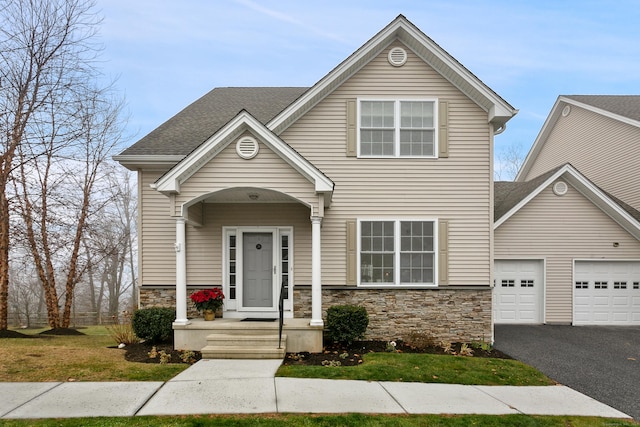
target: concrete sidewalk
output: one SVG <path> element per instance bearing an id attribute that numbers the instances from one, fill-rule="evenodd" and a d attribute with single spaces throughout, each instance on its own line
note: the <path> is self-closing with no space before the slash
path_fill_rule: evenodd
<path id="1" fill-rule="evenodd" d="M 201 360 L 168 382 L 134 382 L 0 383 L 0 418 L 55 418 L 150 415 L 300 413 L 471 414 L 581 415 L 614 418 L 629 418 L 626 414 L 564 386 L 517 387 L 505 386 L 467 386 L 463 385 L 283 378 L 273 377 L 282 360 Z"/>

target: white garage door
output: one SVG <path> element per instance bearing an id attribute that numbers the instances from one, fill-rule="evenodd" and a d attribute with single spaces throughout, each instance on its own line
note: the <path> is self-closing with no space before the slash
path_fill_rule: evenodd
<path id="1" fill-rule="evenodd" d="M 494 323 L 514 324 L 519 323 L 539 324 L 543 322 L 543 262 L 539 260 L 496 260 L 494 264 L 494 274 L 495 282 L 493 300 L 493 311 Z"/>
<path id="2" fill-rule="evenodd" d="M 574 274 L 574 312 L 573 323 L 577 325 L 609 325 L 613 324 L 626 325 L 640 325 L 640 262 L 634 261 L 575 261 Z"/>

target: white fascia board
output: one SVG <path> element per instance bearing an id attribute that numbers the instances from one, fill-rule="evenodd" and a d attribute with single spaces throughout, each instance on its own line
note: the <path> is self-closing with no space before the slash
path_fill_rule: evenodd
<path id="1" fill-rule="evenodd" d="M 555 125 L 561 110 L 560 103 L 563 102 L 562 97 L 558 97 L 556 101 L 535 140 L 516 176 L 514 181 L 518 182 L 522 182 L 529 171 L 534 161 L 551 131 Z"/>
<path id="2" fill-rule="evenodd" d="M 483 83 L 449 54 L 402 16 L 399 17 L 382 30 L 323 78 L 297 100 L 267 124 L 268 128 L 279 133 L 285 130 L 280 128 L 292 116 L 313 106 L 328 94 L 327 90 L 338 80 L 342 81 L 351 76 L 372 59 L 374 55 L 386 48 L 396 37 L 413 50 L 412 45 L 419 44 L 427 49 L 447 67 L 462 77 L 477 93 L 486 98 L 492 106 L 488 111 L 490 122 L 503 125 L 518 112 Z M 468 96 L 482 106 L 470 91 L 451 82 Z M 443 73 L 440 67 L 434 67 L 445 79 L 447 73 Z"/>
<path id="3" fill-rule="evenodd" d="M 488 111 L 489 117 L 489 122 L 496 122 L 502 125 L 517 114 L 518 110 L 514 108 L 481 81 L 459 62 L 427 36 L 414 26 L 404 22 L 400 22 L 399 27 L 405 31 L 399 33 L 399 39 L 408 45 L 412 45 L 412 39 L 428 48 L 433 55 L 447 67 L 463 78 L 474 90 L 485 98 L 492 106 Z M 470 91 L 451 82 L 470 98 L 474 100 L 475 96 Z M 447 73 L 442 73 L 439 67 L 434 67 L 442 75 L 446 78 Z"/>
<path id="4" fill-rule="evenodd" d="M 323 174 L 307 160 L 272 132 L 250 115 L 249 117 L 253 122 L 252 130 L 261 137 L 262 141 L 272 150 L 276 153 L 291 166 L 311 182 L 314 183 L 316 192 L 324 192 L 333 191 L 334 184 L 330 179 Z"/>
<path id="5" fill-rule="evenodd" d="M 311 182 L 313 182 L 317 192 L 327 192 L 333 190 L 333 182 L 299 154 L 271 132 L 261 123 L 246 111 L 242 111 L 213 136 L 202 144 L 175 167 L 157 181 L 154 188 L 159 192 L 168 193 L 180 193 L 180 183 L 185 181 L 197 171 L 201 166 L 212 158 L 228 145 L 235 136 L 249 129 L 261 138 L 264 143 Z"/>
<path id="6" fill-rule="evenodd" d="M 640 121 L 635 120 L 628 117 L 617 114 L 594 106 L 589 104 L 584 103 L 562 96 L 558 98 L 568 104 L 570 104 L 615 120 L 631 125 L 635 127 L 640 127 Z"/>
<path id="7" fill-rule="evenodd" d="M 214 156 L 227 145 L 221 146 L 227 137 L 231 135 L 237 130 L 243 114 L 241 113 L 224 126 L 221 130 L 198 147 L 173 168 L 155 182 L 155 189 L 160 192 L 167 194 L 180 192 L 180 183 L 187 179 L 197 170 L 205 158 L 209 159 Z"/>
<path id="8" fill-rule="evenodd" d="M 534 198 L 542 191 L 546 188 L 565 172 L 570 165 L 566 165 L 560 169 L 531 192 L 517 204 L 506 213 L 500 218 L 494 222 L 494 231 Z"/>
<path id="9" fill-rule="evenodd" d="M 567 172 L 567 179 L 572 185 L 578 191 L 623 228 L 638 240 L 640 240 L 640 223 L 598 187 L 590 181 L 583 175 L 574 168 L 569 166 L 570 168 Z"/>
<path id="10" fill-rule="evenodd" d="M 556 123 L 564 106 L 568 104 L 581 108 L 626 124 L 640 128 L 640 121 L 639 121 L 604 110 L 589 104 L 583 103 L 569 98 L 565 96 L 559 96 L 556 101 L 540 132 L 534 142 L 518 173 L 515 178 L 515 181 L 521 181 L 529 171 L 534 161 Z"/>
<path id="11" fill-rule="evenodd" d="M 112 157 L 113 160 L 119 162 L 124 167 L 130 170 L 135 171 L 139 169 L 158 168 L 169 168 L 174 166 L 182 160 L 186 156 L 182 155 L 117 155 Z"/>
<path id="12" fill-rule="evenodd" d="M 611 199 L 601 190 L 571 165 L 567 164 L 546 180 L 498 220 L 494 224 L 494 230 L 495 230 L 541 192 L 552 184 L 554 181 L 563 176 L 573 187 L 633 236 L 640 241 L 640 223 Z"/>

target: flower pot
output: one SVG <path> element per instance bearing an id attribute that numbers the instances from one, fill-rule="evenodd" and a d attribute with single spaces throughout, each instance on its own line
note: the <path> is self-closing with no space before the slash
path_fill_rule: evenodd
<path id="1" fill-rule="evenodd" d="M 211 310 L 204 310 L 203 313 L 205 322 L 206 321 L 213 321 L 215 318 L 215 311 Z"/>

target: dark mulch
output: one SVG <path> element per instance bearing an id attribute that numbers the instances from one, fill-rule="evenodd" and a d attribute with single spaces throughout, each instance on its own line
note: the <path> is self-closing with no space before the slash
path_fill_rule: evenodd
<path id="1" fill-rule="evenodd" d="M 147 342 L 131 344 L 124 347 L 125 355 L 125 360 L 133 362 L 146 363 L 161 363 L 160 351 L 163 351 L 167 354 L 172 355 L 168 363 L 183 363 L 192 364 L 201 359 L 201 352 L 193 352 L 193 356 L 186 361 L 183 360 L 184 352 L 182 351 L 175 350 L 172 342 L 165 342 L 156 344 L 152 344 Z M 154 346 L 155 348 L 155 356 L 153 350 Z"/>
<path id="2" fill-rule="evenodd" d="M 76 336 L 87 335 L 77 329 L 73 328 L 53 328 L 55 329 L 46 330 L 42 332 L 40 332 L 40 335 L 49 335 L 70 336 Z"/>
<path id="3" fill-rule="evenodd" d="M 333 343 L 325 346 L 322 353 L 310 353 L 306 352 L 298 353 L 287 353 L 283 365 L 325 365 L 333 361 L 340 362 L 340 366 L 354 366 L 362 363 L 364 355 L 371 352 L 383 352 L 388 351 L 392 348 L 386 341 L 356 341 L 350 344 Z M 458 355 L 463 343 L 453 343 L 449 352 L 446 352 L 442 347 L 435 345 L 423 345 L 417 346 L 408 344 L 401 341 L 396 341 L 395 352 L 408 353 L 419 353 L 447 355 Z M 509 356 L 493 348 L 484 350 L 478 346 L 471 348 L 474 357 L 495 358 L 510 359 Z"/>
<path id="4" fill-rule="evenodd" d="M 33 336 L 31 335 L 24 334 L 16 331 L 10 330 L 0 330 L 0 338 L 33 338 Z"/>
<path id="5" fill-rule="evenodd" d="M 75 328 L 56 328 L 54 329 L 46 330 L 34 335 L 35 334 L 24 334 L 20 332 L 11 330 L 0 330 L 0 338 L 38 338 L 42 337 L 45 338 L 49 335 L 70 336 L 75 336 L 86 335 Z"/>

